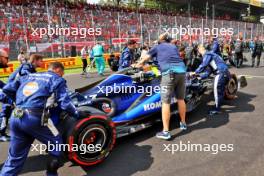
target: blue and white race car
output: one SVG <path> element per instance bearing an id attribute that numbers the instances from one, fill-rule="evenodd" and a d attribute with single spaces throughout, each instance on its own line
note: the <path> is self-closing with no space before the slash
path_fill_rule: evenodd
<path id="1" fill-rule="evenodd" d="M 133 68 L 129 68 L 115 73 L 104 79 L 82 88 L 78 89 L 70 94 L 73 102 L 78 108 L 81 118 L 79 121 L 66 115 L 62 116 L 63 120 L 61 124 L 62 128 L 61 130 L 66 143 L 70 144 L 70 146 L 79 145 L 101 146 L 100 150 L 90 150 L 83 153 L 76 151 L 70 150 L 67 155 L 70 160 L 82 166 L 88 166 L 100 163 L 109 155 L 115 144 L 116 138 L 128 135 L 139 131 L 149 127 L 155 123 L 161 121 L 160 111 L 161 111 L 160 91 L 164 91 L 159 87 L 161 77 L 154 73 L 156 71 L 144 71 Z M 190 77 L 187 73 L 187 78 L 186 82 L 187 86 L 185 101 L 187 106 L 187 112 L 194 110 L 199 104 L 205 92 L 212 91 L 213 83 L 213 78 L 203 80 L 198 77 Z M 246 86 L 246 81 L 245 77 L 238 78 L 233 73 L 226 85 L 226 98 L 230 99 L 235 98 L 238 88 Z M 177 100 L 173 97 L 171 105 L 172 113 L 177 115 Z M 160 115 L 153 115 L 158 113 Z"/>

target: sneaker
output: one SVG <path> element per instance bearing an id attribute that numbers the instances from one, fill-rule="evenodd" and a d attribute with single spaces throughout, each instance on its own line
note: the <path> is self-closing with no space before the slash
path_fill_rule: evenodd
<path id="1" fill-rule="evenodd" d="M 180 122 L 180 129 L 183 130 L 187 130 L 187 126 L 186 123 Z"/>
<path id="2" fill-rule="evenodd" d="M 4 135 L 0 136 L 0 142 L 6 142 L 10 141 L 10 136 L 6 134 L 2 134 Z"/>
<path id="3" fill-rule="evenodd" d="M 210 112 L 209 110 L 209 115 L 214 116 L 212 115 L 216 115 L 222 113 L 218 110 L 211 110 Z"/>
<path id="4" fill-rule="evenodd" d="M 171 135 L 169 131 L 163 131 L 156 134 L 156 136 L 157 138 L 162 139 L 169 140 L 171 137 Z"/>

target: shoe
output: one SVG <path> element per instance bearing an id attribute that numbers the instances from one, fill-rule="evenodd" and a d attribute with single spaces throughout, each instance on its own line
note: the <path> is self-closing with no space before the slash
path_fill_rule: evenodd
<path id="1" fill-rule="evenodd" d="M 82 73 L 81 74 L 81 75 L 85 75 L 87 73 L 84 72 Z"/>
<path id="2" fill-rule="evenodd" d="M 105 76 L 104 73 L 100 73 L 99 75 L 101 76 Z"/>
<path id="3" fill-rule="evenodd" d="M 10 141 L 10 136 L 6 134 L 4 134 L 0 136 L 0 141 L 2 142 L 6 142 Z"/>
<path id="4" fill-rule="evenodd" d="M 158 133 L 157 132 L 156 137 L 160 139 L 169 140 L 171 137 L 171 135 L 169 131 L 163 131 Z"/>
<path id="5" fill-rule="evenodd" d="M 183 130 L 187 130 L 187 126 L 186 123 L 180 122 L 180 129 Z"/>
<path id="6" fill-rule="evenodd" d="M 211 110 L 210 112 L 209 110 L 209 115 L 214 116 L 212 115 L 216 115 L 222 113 L 218 110 Z"/>

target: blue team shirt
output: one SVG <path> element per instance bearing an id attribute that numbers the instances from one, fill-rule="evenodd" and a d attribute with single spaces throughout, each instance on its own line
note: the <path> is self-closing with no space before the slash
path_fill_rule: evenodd
<path id="1" fill-rule="evenodd" d="M 28 63 L 24 63 L 22 64 L 21 64 L 19 68 L 18 68 L 9 76 L 8 81 L 9 82 L 15 80 L 17 76 L 23 76 L 27 75 L 31 73 L 36 73 L 36 69 L 35 68 L 32 64 Z"/>
<path id="2" fill-rule="evenodd" d="M 214 39 L 213 43 L 212 52 L 216 54 L 221 55 L 220 47 L 219 43 L 217 39 Z"/>
<path id="3" fill-rule="evenodd" d="M 206 52 L 204 56 L 203 55 L 203 60 L 201 64 L 199 66 L 195 71 L 195 73 L 199 74 L 203 72 L 207 72 L 204 77 L 208 77 L 211 73 L 212 72 L 216 73 L 219 72 L 228 72 L 228 67 L 221 57 L 218 55 L 212 52 Z"/>
<path id="4" fill-rule="evenodd" d="M 58 104 L 61 109 L 66 111 L 72 114 L 72 115 L 76 115 L 76 108 L 72 103 L 70 98 L 67 92 L 66 80 L 54 73 L 54 72 L 49 71 L 42 73 L 36 73 L 27 75 L 8 83 L 3 89 L 3 93 L 0 94 L 0 101 L 4 101 L 8 98 L 12 98 L 16 100 L 16 106 L 22 108 L 37 108 L 44 109 L 48 98 L 54 93 Z"/>
<path id="5" fill-rule="evenodd" d="M 133 52 L 127 47 L 125 48 L 124 49 L 119 60 L 119 70 L 121 70 L 128 67 L 132 64 L 133 58 Z"/>
<path id="6" fill-rule="evenodd" d="M 177 47 L 175 45 L 168 43 L 162 43 L 158 45 L 157 45 L 150 50 L 148 54 L 153 58 L 156 57 L 161 70 L 162 74 L 166 74 L 170 72 L 171 71 L 178 73 L 185 73 L 186 71 L 186 67 L 183 61 L 179 56 L 179 52 Z"/>

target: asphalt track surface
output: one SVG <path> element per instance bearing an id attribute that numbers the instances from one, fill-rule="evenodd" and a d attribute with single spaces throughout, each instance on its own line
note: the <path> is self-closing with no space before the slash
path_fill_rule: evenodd
<path id="1" fill-rule="evenodd" d="M 251 68 L 247 62 L 241 69 L 232 68 L 231 71 L 239 75 L 247 75 L 248 86 L 240 90 L 236 99 L 231 101 L 225 101 L 222 114 L 212 118 L 207 113 L 209 109 L 213 106 L 213 95 L 206 95 L 197 109 L 187 115 L 188 130 L 182 133 L 179 128 L 179 118 L 176 116 L 172 118 L 171 123 L 173 138 L 171 141 L 165 141 L 155 138 L 155 134 L 162 129 L 162 125 L 158 124 L 150 128 L 136 134 L 118 140 L 115 148 L 107 160 L 99 165 L 87 168 L 82 168 L 67 161 L 59 171 L 60 175 L 65 176 L 134 176 L 174 176 L 178 175 L 191 176 L 264 176 L 264 121 L 263 117 L 264 101 L 264 62 L 262 57 L 261 68 Z M 173 154 L 165 149 L 164 144 L 174 144 L 179 146 L 180 143 L 203 144 L 233 144 L 233 151 L 226 152 L 220 151 L 216 154 L 207 151 L 178 151 Z M 31 175 L 36 176 L 44 175 L 47 158 L 47 154 L 41 155 L 36 152 L 31 152 L 22 171 L 22 175 L 27 176 Z M 86 78 L 76 75 L 69 75 L 65 76 L 68 82 L 69 88 L 73 89 L 84 86 L 92 81 L 96 81 L 99 77 L 93 74 Z M 8 143 L 0 143 L 0 166 L 7 157 Z"/>

